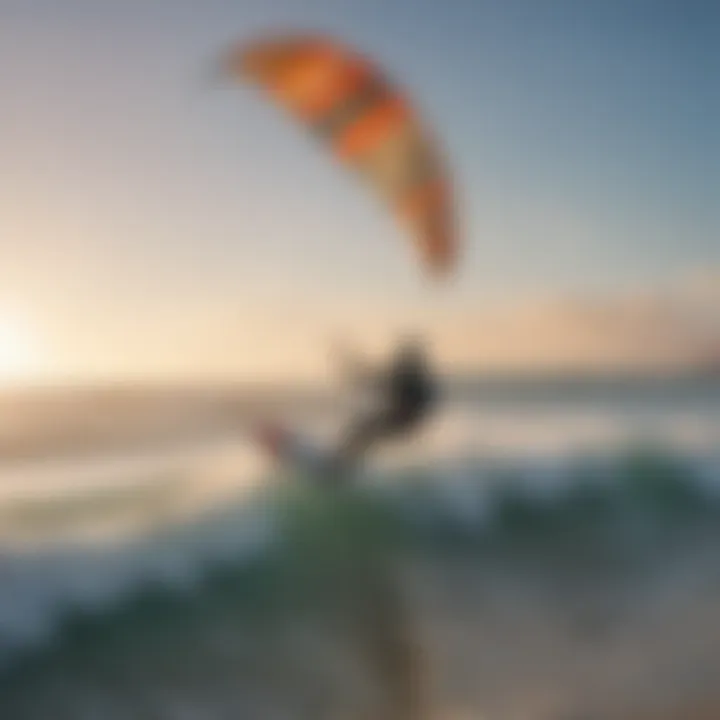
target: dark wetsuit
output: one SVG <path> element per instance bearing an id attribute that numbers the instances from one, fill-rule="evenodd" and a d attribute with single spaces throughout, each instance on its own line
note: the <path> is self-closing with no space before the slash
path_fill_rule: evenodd
<path id="1" fill-rule="evenodd" d="M 352 463 L 365 454 L 378 441 L 392 438 L 414 430 L 427 415 L 435 400 L 435 387 L 423 357 L 418 351 L 404 351 L 399 353 L 380 387 L 382 402 L 379 408 L 371 414 L 360 418 L 352 424 L 342 441 L 337 459 L 343 464 Z"/>

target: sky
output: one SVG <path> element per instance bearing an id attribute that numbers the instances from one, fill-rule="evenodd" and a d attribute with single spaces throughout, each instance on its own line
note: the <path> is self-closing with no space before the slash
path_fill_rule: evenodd
<path id="1" fill-rule="evenodd" d="M 540 365 L 688 363 L 720 351 L 720 82 L 720 7 L 700 0 L 446 0 L 202 0 L 0 0 L 0 347 L 0 371 L 48 378 L 153 376 L 252 377 L 314 374 L 324 367 L 328 340 L 342 336 L 370 347 L 409 327 L 428 332 L 444 362 L 454 366 L 533 367 Z M 213 73 L 214 61 L 229 46 L 275 30 L 325 31 L 369 53 L 407 90 L 444 145 L 457 193 L 463 251 L 458 277 L 444 289 L 432 289 L 422 281 L 408 244 L 391 219 L 347 173 L 250 88 L 221 83 Z"/>

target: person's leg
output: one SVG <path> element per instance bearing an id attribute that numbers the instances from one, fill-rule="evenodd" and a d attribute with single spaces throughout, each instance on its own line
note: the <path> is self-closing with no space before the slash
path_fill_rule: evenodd
<path id="1" fill-rule="evenodd" d="M 399 408 L 386 408 L 375 413 L 359 418 L 355 423 L 351 425 L 340 443 L 333 462 L 333 467 L 341 471 L 355 466 L 378 442 L 391 439 L 406 434 L 414 429 L 420 422 L 425 414 L 414 408 Z"/>
<path id="2" fill-rule="evenodd" d="M 388 440 L 409 433 L 419 425 L 425 414 L 413 408 L 390 408 L 361 419 L 351 427 L 341 447 L 341 452 L 351 457 L 357 457 L 369 451 L 374 444 L 381 440 Z"/>
<path id="3" fill-rule="evenodd" d="M 340 461 L 343 465 L 353 464 L 367 453 L 373 445 L 385 435 L 392 424 L 389 415 L 383 411 L 376 414 L 363 417 L 352 425 L 341 442 L 337 454 Z"/>

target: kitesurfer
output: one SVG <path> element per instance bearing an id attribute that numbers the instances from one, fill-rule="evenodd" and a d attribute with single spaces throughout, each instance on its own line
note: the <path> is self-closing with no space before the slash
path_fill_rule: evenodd
<path id="1" fill-rule="evenodd" d="M 374 372 L 366 367 L 359 368 L 356 360 L 352 361 L 354 377 L 378 392 L 379 400 L 369 413 L 362 413 L 351 421 L 342 436 L 336 454 L 336 460 L 340 466 L 352 466 L 379 443 L 403 437 L 416 430 L 428 416 L 434 406 L 437 394 L 435 381 L 422 342 L 416 338 L 409 338 L 400 343 L 387 367 Z"/>

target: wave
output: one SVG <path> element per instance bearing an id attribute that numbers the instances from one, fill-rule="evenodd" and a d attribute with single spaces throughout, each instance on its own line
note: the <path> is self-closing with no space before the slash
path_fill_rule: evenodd
<path id="1" fill-rule="evenodd" d="M 687 458 L 650 449 L 631 453 L 520 464 L 516 461 L 443 461 L 386 473 L 366 474 L 362 490 L 383 503 L 408 541 L 424 547 L 491 541 L 549 538 L 560 531 L 570 540 L 593 530 L 607 543 L 630 532 L 637 540 L 643 533 L 664 532 L 675 523 L 695 521 L 714 508 L 720 493 L 720 464 L 715 457 Z M 199 583 L 206 564 L 224 560 L 242 562 L 268 548 L 277 532 L 277 516 L 285 488 L 291 487 L 297 478 L 267 478 L 233 497 L 223 496 L 217 507 L 206 501 L 204 512 L 168 514 L 165 523 L 150 522 L 132 536 L 81 537 L 40 547 L 6 546 L 2 559 L 3 589 L 0 616 L 0 636 L 3 647 L 14 644 L 7 639 L 11 633 L 20 634 L 33 622 L 18 622 L 19 615 L 43 614 L 31 609 L 60 603 L 64 606 L 109 602 L 122 587 L 142 587 L 144 582 Z M 104 506 L 120 513 L 126 506 L 157 520 L 153 505 L 178 504 L 179 478 L 170 478 L 164 483 L 138 483 L 122 488 L 104 488 L 92 500 L 58 497 L 41 506 L 17 507 L 15 518 L 31 522 L 58 515 L 74 521 L 86 511 L 95 517 Z M 6 511 L 5 524 L 13 516 Z"/>
<path id="2" fill-rule="evenodd" d="M 304 596 L 277 572 L 291 560 L 326 567 L 341 544 L 344 530 L 332 500 L 299 477 L 272 477 L 191 516 L 181 514 L 128 535 L 79 538 L 46 546 L 6 548 L 0 561 L 0 698 L 10 720 L 82 716 L 95 706 L 102 717 L 156 717 L 143 703 L 182 708 L 164 711 L 166 717 L 184 717 L 188 707 L 212 707 L 219 718 L 228 707 L 239 716 L 272 717 L 280 700 L 273 688 L 295 676 L 304 662 L 295 658 L 292 672 L 274 667 L 280 658 L 311 654 L 319 667 L 346 667 L 332 682 L 338 687 L 358 675 L 317 645 L 322 634 L 293 624 Z M 720 549 L 720 463 L 716 457 L 670 455 L 651 448 L 631 452 L 539 462 L 455 460 L 366 475 L 350 503 L 368 506 L 360 541 L 399 551 L 409 568 L 422 565 L 427 578 L 418 599 L 452 586 L 450 567 L 473 567 L 453 597 L 451 615 L 465 613 L 479 571 L 486 587 L 503 587 L 502 612 L 529 597 L 538 616 L 526 630 L 532 635 L 514 640 L 529 653 L 541 626 L 555 615 L 546 598 L 573 619 L 573 650 L 585 635 L 600 637 L 620 610 L 607 597 L 631 597 L 635 623 L 642 623 L 637 608 L 648 608 L 703 581 L 720 580 L 714 559 Z M 702 592 L 692 609 L 699 618 L 705 607 Z M 141 508 L 147 500 L 145 487 L 136 497 Z M 505 629 L 510 635 L 516 632 L 514 617 Z M 353 573 L 343 575 L 352 592 Z M 496 636 L 494 653 L 505 652 Z M 478 622 L 466 618 L 466 633 Z M 173 496 L 167 487 L 158 491 L 160 496 Z"/>

